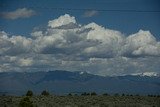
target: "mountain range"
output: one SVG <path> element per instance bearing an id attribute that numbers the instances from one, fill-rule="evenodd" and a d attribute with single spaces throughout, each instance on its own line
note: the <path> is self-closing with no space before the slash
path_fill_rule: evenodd
<path id="1" fill-rule="evenodd" d="M 1 72 L 0 75 L 0 94 L 17 95 L 21 95 L 25 94 L 27 90 L 31 90 L 36 94 L 40 94 L 43 90 L 47 90 L 51 93 L 56 94 L 62 94 L 75 93 L 79 94 L 83 92 L 95 92 L 99 94 L 107 93 L 111 94 L 118 93 L 123 94 L 121 93 L 130 94 L 140 94 L 144 95 L 151 94 L 160 94 L 160 76 L 158 75 L 141 75 L 143 74 L 138 75 L 138 74 L 134 75 L 116 76 L 103 76 L 95 75 L 85 72 L 72 72 L 60 70 L 54 70 L 56 71 L 40 72 Z"/>

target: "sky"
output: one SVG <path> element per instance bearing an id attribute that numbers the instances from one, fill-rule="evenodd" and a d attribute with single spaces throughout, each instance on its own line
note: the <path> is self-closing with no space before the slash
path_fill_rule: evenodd
<path id="1" fill-rule="evenodd" d="M 86 0 L 47 0 L 11 0 L 0 0 L 0 72 L 16 72 L 14 71 L 23 72 L 44 71 L 55 70 L 84 71 L 99 75 L 126 75 L 137 74 L 145 72 L 151 72 L 160 73 L 160 32 L 159 28 L 160 24 L 160 4 L 159 0 Z"/>

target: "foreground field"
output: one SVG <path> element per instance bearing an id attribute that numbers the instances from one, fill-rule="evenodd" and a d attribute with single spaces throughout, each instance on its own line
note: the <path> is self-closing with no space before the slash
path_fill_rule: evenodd
<path id="1" fill-rule="evenodd" d="M 48 95 L 50 96 L 45 96 L 39 95 L 41 96 L 36 96 L 28 97 L 24 96 L 20 97 L 14 96 L 1 96 L 0 99 L 0 107 L 160 107 L 160 97 L 156 97 L 138 96 L 99 96 L 101 95 L 97 96 L 54 96 Z M 26 103 L 26 97 L 28 101 L 29 100 L 32 105 L 29 105 L 27 106 L 23 103 Z M 20 103 L 21 101 L 21 105 Z"/>

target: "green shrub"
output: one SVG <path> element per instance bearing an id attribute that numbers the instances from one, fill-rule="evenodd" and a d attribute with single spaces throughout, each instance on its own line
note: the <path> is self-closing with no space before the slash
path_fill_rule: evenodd
<path id="1" fill-rule="evenodd" d="M 71 92 L 70 94 L 69 92 L 68 96 L 72 96 Z"/>
<path id="2" fill-rule="evenodd" d="M 33 107 L 33 103 L 34 102 L 30 101 L 29 97 L 25 97 L 22 99 L 21 100 L 18 107 Z"/>
<path id="3" fill-rule="evenodd" d="M 85 96 L 91 95 L 89 94 L 91 93 L 87 93 L 85 92 L 80 95 Z"/>
<path id="4" fill-rule="evenodd" d="M 117 93 L 115 93 L 114 96 L 118 97 L 120 95 Z"/>
<path id="5" fill-rule="evenodd" d="M 108 93 L 104 93 L 103 96 L 109 96 L 109 94 Z"/>
<path id="6" fill-rule="evenodd" d="M 42 91 L 41 95 L 48 96 L 49 94 L 49 92 L 45 90 L 43 91 Z"/>
<path id="7" fill-rule="evenodd" d="M 91 96 L 97 95 L 95 92 L 93 92 L 92 91 Z"/>
<path id="8" fill-rule="evenodd" d="M 125 96 L 124 92 L 122 95 L 123 96 Z"/>
<path id="9" fill-rule="evenodd" d="M 91 95 L 89 94 L 91 93 L 86 93 L 87 96 Z"/>
<path id="10" fill-rule="evenodd" d="M 26 94 L 26 96 L 33 96 L 33 92 L 30 90 L 28 90 Z"/>

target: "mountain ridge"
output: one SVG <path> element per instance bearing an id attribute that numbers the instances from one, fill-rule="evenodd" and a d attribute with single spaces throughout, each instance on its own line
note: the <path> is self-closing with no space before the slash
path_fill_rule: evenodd
<path id="1" fill-rule="evenodd" d="M 54 70 L 56 71 L 40 72 L 31 72 L 27 73 L 27 72 L 24 73 L 20 72 L 0 73 L 0 92 L 6 92 L 9 94 L 13 94 L 20 95 L 24 94 L 28 89 L 32 90 L 37 94 L 44 90 L 48 90 L 52 93 L 59 94 L 63 94 L 71 92 L 94 92 L 92 91 L 99 93 L 113 93 L 144 94 L 160 94 L 160 77 L 158 76 L 142 76 L 136 75 L 116 76 L 111 76 L 113 77 L 108 76 L 104 77 L 104 76 L 95 75 L 85 72 L 79 71 L 81 72 L 73 72 L 58 70 Z"/>

